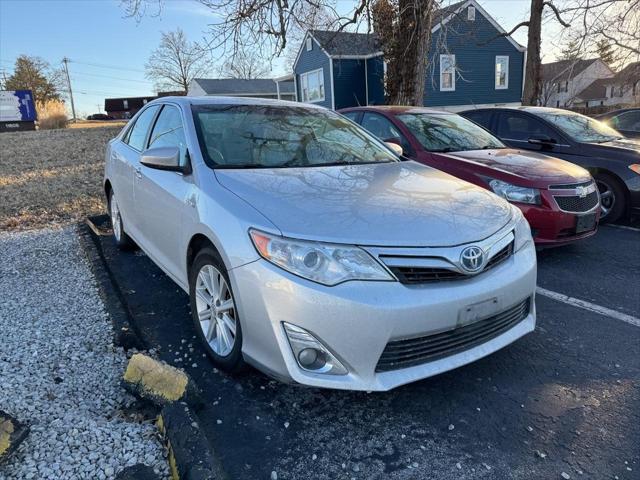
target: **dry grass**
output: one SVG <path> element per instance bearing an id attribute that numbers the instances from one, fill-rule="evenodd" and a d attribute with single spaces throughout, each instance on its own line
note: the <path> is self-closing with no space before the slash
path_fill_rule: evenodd
<path id="1" fill-rule="evenodd" d="M 68 122 L 68 118 L 66 112 L 66 108 L 63 102 L 54 100 L 43 103 L 39 101 L 36 107 L 38 114 L 38 128 L 47 130 L 50 129 L 59 129 L 66 128 Z"/>
<path id="2" fill-rule="evenodd" d="M 68 128 L 74 128 L 72 129 L 81 128 L 94 128 L 113 127 L 117 127 L 121 128 L 128 122 L 125 120 L 113 120 L 105 121 L 83 120 L 79 120 L 76 122 L 72 122 L 67 125 Z"/>
<path id="3" fill-rule="evenodd" d="M 6 133 L 0 134 L 0 230 L 29 229 L 75 222 L 89 215 L 103 213 L 105 209 L 102 188 L 105 144 L 118 133 L 121 127 L 109 127 L 102 128 L 52 130 Z"/>

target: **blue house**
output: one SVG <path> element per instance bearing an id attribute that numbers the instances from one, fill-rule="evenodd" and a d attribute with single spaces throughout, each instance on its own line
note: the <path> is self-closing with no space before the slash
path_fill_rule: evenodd
<path id="1" fill-rule="evenodd" d="M 521 104 L 526 50 L 509 36 L 504 36 L 505 30 L 474 0 L 465 0 L 435 12 L 425 83 L 424 105 L 458 111 L 476 106 L 513 106 Z M 304 39 L 293 67 L 297 101 L 315 103 L 333 109 L 385 103 L 384 80 L 386 65 L 376 34 L 309 30 Z"/>

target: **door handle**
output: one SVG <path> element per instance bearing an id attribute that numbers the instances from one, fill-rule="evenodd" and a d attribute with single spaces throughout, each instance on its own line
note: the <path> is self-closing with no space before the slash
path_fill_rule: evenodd
<path id="1" fill-rule="evenodd" d="M 141 179 L 142 177 L 141 169 L 142 168 L 138 167 L 135 170 L 135 174 L 137 178 Z"/>

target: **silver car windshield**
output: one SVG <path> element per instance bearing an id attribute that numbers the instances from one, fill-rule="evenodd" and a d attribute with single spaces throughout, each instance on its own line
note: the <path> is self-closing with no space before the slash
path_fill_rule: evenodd
<path id="1" fill-rule="evenodd" d="M 261 105 L 194 105 L 192 109 L 200 146 L 207 162 L 212 168 L 265 168 L 308 167 L 367 163 L 394 162 L 400 160 L 386 146 L 359 127 L 334 112 L 300 107 Z"/>
<path id="2" fill-rule="evenodd" d="M 599 121 L 577 113 L 560 111 L 535 111 L 537 115 L 552 123 L 575 141 L 579 142 L 600 143 L 606 142 L 624 137 L 619 132 Z"/>
<path id="3" fill-rule="evenodd" d="M 448 152 L 505 148 L 504 144 L 490 133 L 464 117 L 452 114 L 418 114 L 402 114 L 397 116 L 407 127 L 427 151 L 436 152 Z"/>

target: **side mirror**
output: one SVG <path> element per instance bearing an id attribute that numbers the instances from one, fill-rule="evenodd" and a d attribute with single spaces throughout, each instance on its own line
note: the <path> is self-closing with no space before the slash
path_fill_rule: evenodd
<path id="1" fill-rule="evenodd" d="M 180 160 L 180 149 L 177 147 L 159 147 L 145 150 L 142 154 L 140 163 L 150 168 L 161 170 L 180 172 L 180 173 L 187 174 L 191 172 L 189 162 L 185 165 L 181 165 Z"/>
<path id="2" fill-rule="evenodd" d="M 399 156 L 402 156 L 404 152 L 402 147 L 400 143 L 400 139 L 396 138 L 391 138 L 384 140 L 384 142 L 388 148 L 389 147 L 394 153 L 395 153 Z"/>
<path id="3" fill-rule="evenodd" d="M 545 146 L 551 146 L 557 143 L 557 141 L 547 135 L 541 134 L 532 135 L 528 140 L 528 143 L 536 145 Z"/>

